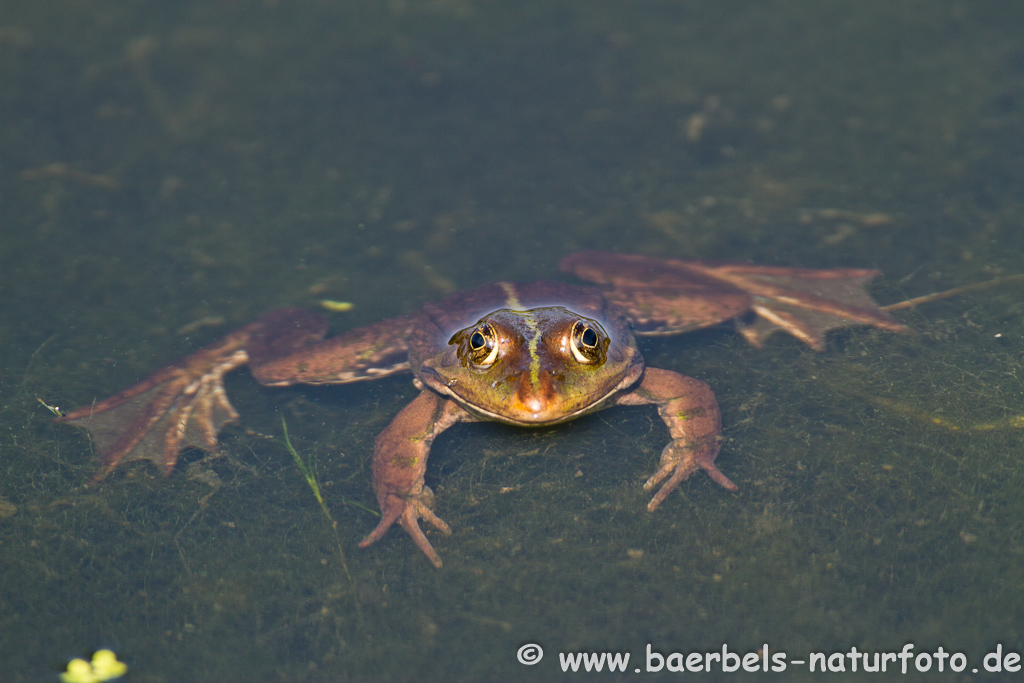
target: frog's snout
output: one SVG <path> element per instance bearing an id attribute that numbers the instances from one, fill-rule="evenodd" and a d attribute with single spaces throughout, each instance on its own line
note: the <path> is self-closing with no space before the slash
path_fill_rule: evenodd
<path id="1" fill-rule="evenodd" d="M 515 418 L 524 422 L 533 422 L 540 423 L 549 422 L 561 415 L 562 409 L 561 392 L 550 372 L 543 370 L 535 373 L 526 372 L 522 373 L 517 380 L 515 389 L 511 402 Z"/>

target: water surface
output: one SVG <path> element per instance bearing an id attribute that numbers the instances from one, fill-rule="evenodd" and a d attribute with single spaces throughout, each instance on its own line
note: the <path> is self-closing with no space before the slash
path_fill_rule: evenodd
<path id="1" fill-rule="evenodd" d="M 582 248 L 811 267 L 874 267 L 886 273 L 872 291 L 884 303 L 1024 271 L 1024 6 L 1019 3 L 780 0 L 765 2 L 452 0 L 54 2 L 0 7 L 0 564 L 0 678 L 47 681 L 75 657 L 109 646 L 131 665 L 131 681 L 550 680 L 561 676 L 559 652 L 628 652 L 641 668 L 647 643 L 659 652 L 754 651 L 764 644 L 795 659 L 812 652 L 960 650 L 975 667 L 997 644 L 1020 653 L 1024 538 L 1020 431 L 1011 419 L 1024 413 L 1022 287 L 1010 284 L 898 313 L 916 335 L 855 330 L 836 333 L 820 356 L 781 336 L 759 352 L 724 329 L 642 343 L 648 363 L 707 380 L 721 401 L 726 439 L 718 464 L 741 488 L 730 495 L 702 476 L 686 483 L 652 516 L 640 489 L 668 435 L 652 409 L 615 409 L 554 429 L 523 431 L 492 425 L 459 425 L 437 441 L 427 475 L 454 536 L 432 537 L 446 565 L 435 571 L 398 530 L 367 551 L 354 545 L 377 522 L 368 464 L 374 437 L 416 393 L 407 376 L 334 388 L 264 389 L 240 370 L 226 387 L 243 420 L 225 432 L 219 459 L 191 450 L 167 480 L 146 462 L 124 466 L 99 487 L 83 488 L 95 465 L 88 441 L 77 429 L 55 426 L 41 401 L 66 409 L 103 398 L 274 307 L 337 299 L 356 304 L 331 322 L 339 331 L 412 310 L 426 300 L 492 280 L 554 277 L 560 257 Z M 280 439 L 284 416 L 298 450 L 313 462 L 353 579 L 343 572 L 333 531 Z M 525 643 L 541 644 L 547 655 L 531 668 L 516 662 Z M 786 679 L 817 678 L 793 665 Z"/>

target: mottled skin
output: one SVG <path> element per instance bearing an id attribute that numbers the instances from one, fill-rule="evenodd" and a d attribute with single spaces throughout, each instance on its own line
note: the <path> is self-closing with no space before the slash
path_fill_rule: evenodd
<path id="1" fill-rule="evenodd" d="M 424 305 L 420 311 L 325 339 L 326 325 L 320 316 L 297 308 L 274 311 L 156 373 L 124 392 L 70 413 L 61 420 L 89 429 L 103 463 L 92 481 L 99 481 L 122 462 L 146 458 L 170 473 L 183 447 L 216 450 L 219 428 L 238 417 L 223 391 L 222 375 L 246 363 L 263 385 L 336 384 L 377 378 L 409 370 L 420 393 L 375 440 L 372 482 L 383 514 L 380 523 L 359 545 L 374 544 L 397 521 L 436 567 L 442 562 L 419 526 L 420 519 L 446 534 L 450 529 L 433 511 L 433 495 L 423 481 L 431 445 L 436 436 L 458 422 L 492 420 L 519 426 L 548 426 L 616 405 L 655 405 L 672 438 L 663 451 L 658 471 L 644 483 L 645 491 L 660 487 L 646 507 L 653 512 L 684 479 L 701 469 L 726 490 L 737 488 L 715 465 L 722 428 L 716 399 L 707 384 L 674 372 L 645 367 L 633 335 L 675 334 L 735 319 L 738 330 L 756 347 L 774 331 L 785 330 L 819 351 L 824 348 L 824 332 L 842 326 L 869 325 L 900 332 L 906 328 L 878 309 L 863 287 L 877 272 L 864 270 L 812 270 L 674 260 L 584 251 L 564 259 L 561 268 L 599 286 L 576 286 L 557 282 L 495 283 Z"/>

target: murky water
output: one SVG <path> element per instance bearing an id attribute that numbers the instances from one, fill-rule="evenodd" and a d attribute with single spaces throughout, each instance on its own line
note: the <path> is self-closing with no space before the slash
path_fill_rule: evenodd
<path id="1" fill-rule="evenodd" d="M 820 356 L 781 336 L 759 352 L 724 329 L 641 342 L 648 363 L 709 381 L 722 404 L 726 440 L 718 464 L 741 488 L 732 495 L 702 477 L 686 483 L 653 515 L 640 488 L 667 437 L 654 409 L 618 409 L 538 432 L 488 425 L 458 425 L 436 442 L 427 476 L 453 537 L 431 536 L 446 565 L 435 571 L 397 529 L 367 551 L 354 544 L 377 523 L 368 463 L 374 437 L 416 393 L 407 375 L 335 388 L 265 389 L 240 370 L 226 386 L 243 419 L 225 432 L 217 460 L 192 450 L 168 479 L 147 462 L 125 465 L 99 487 L 84 488 L 96 465 L 84 433 L 55 425 L 41 401 L 64 410 L 103 398 L 274 307 L 345 299 L 355 307 L 330 319 L 338 331 L 412 310 L 424 301 L 495 279 L 555 278 L 560 257 L 582 248 L 811 267 L 875 267 L 886 273 L 872 290 L 883 304 L 1024 271 L 1024 4 L 1001 2 L 667 2 L 422 0 L 95 2 L 54 1 L 0 6 L 0 662 L 4 681 L 46 681 L 77 657 L 108 647 L 129 664 L 131 681 L 548 680 L 561 676 L 559 652 L 629 652 L 628 672 L 646 667 L 646 645 L 663 654 L 768 648 L 796 660 L 818 651 L 964 652 L 967 676 L 988 651 L 1022 652 L 1024 513 L 1021 466 L 1024 328 L 1021 284 L 1010 283 L 897 313 L 917 334 L 843 330 Z M 281 440 L 282 416 L 301 455 L 310 459 L 337 529 L 337 537 Z M 530 667 L 515 658 L 523 644 L 540 643 L 546 656 Z M 785 677 L 815 679 L 806 665 L 790 664 Z"/>

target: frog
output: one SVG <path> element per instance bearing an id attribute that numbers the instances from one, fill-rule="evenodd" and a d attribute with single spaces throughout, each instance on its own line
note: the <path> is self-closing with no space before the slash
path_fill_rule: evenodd
<path id="1" fill-rule="evenodd" d="M 679 259 L 586 250 L 562 258 L 560 268 L 588 285 L 551 280 L 491 283 L 424 304 L 417 310 L 330 337 L 324 316 L 301 308 L 277 309 L 160 369 L 128 389 L 65 414 L 58 421 L 88 430 L 101 464 L 88 484 L 96 485 L 123 463 L 146 459 L 169 475 L 186 447 L 216 452 L 221 429 L 240 418 L 224 390 L 224 375 L 244 365 L 259 383 L 269 386 L 346 384 L 411 372 L 418 393 L 375 439 L 371 463 L 372 483 L 381 513 L 380 522 L 358 543 L 363 549 L 379 541 L 397 523 L 434 567 L 444 564 L 420 524 L 450 536 L 451 528 L 435 512 L 435 496 L 424 480 L 432 444 L 439 435 L 459 422 L 493 421 L 526 428 L 548 427 L 615 406 L 655 406 L 671 438 L 642 489 L 655 492 L 645 507 L 653 513 L 684 480 L 701 471 L 726 491 L 739 488 L 715 465 L 723 439 L 718 400 L 707 383 L 674 371 L 646 366 L 636 338 L 676 334 L 729 323 L 754 347 L 762 347 L 769 336 L 782 330 L 818 352 L 825 350 L 826 332 L 843 327 L 868 326 L 899 333 L 909 329 L 881 309 L 865 288 L 880 272 L 856 268 L 816 269 Z"/>

